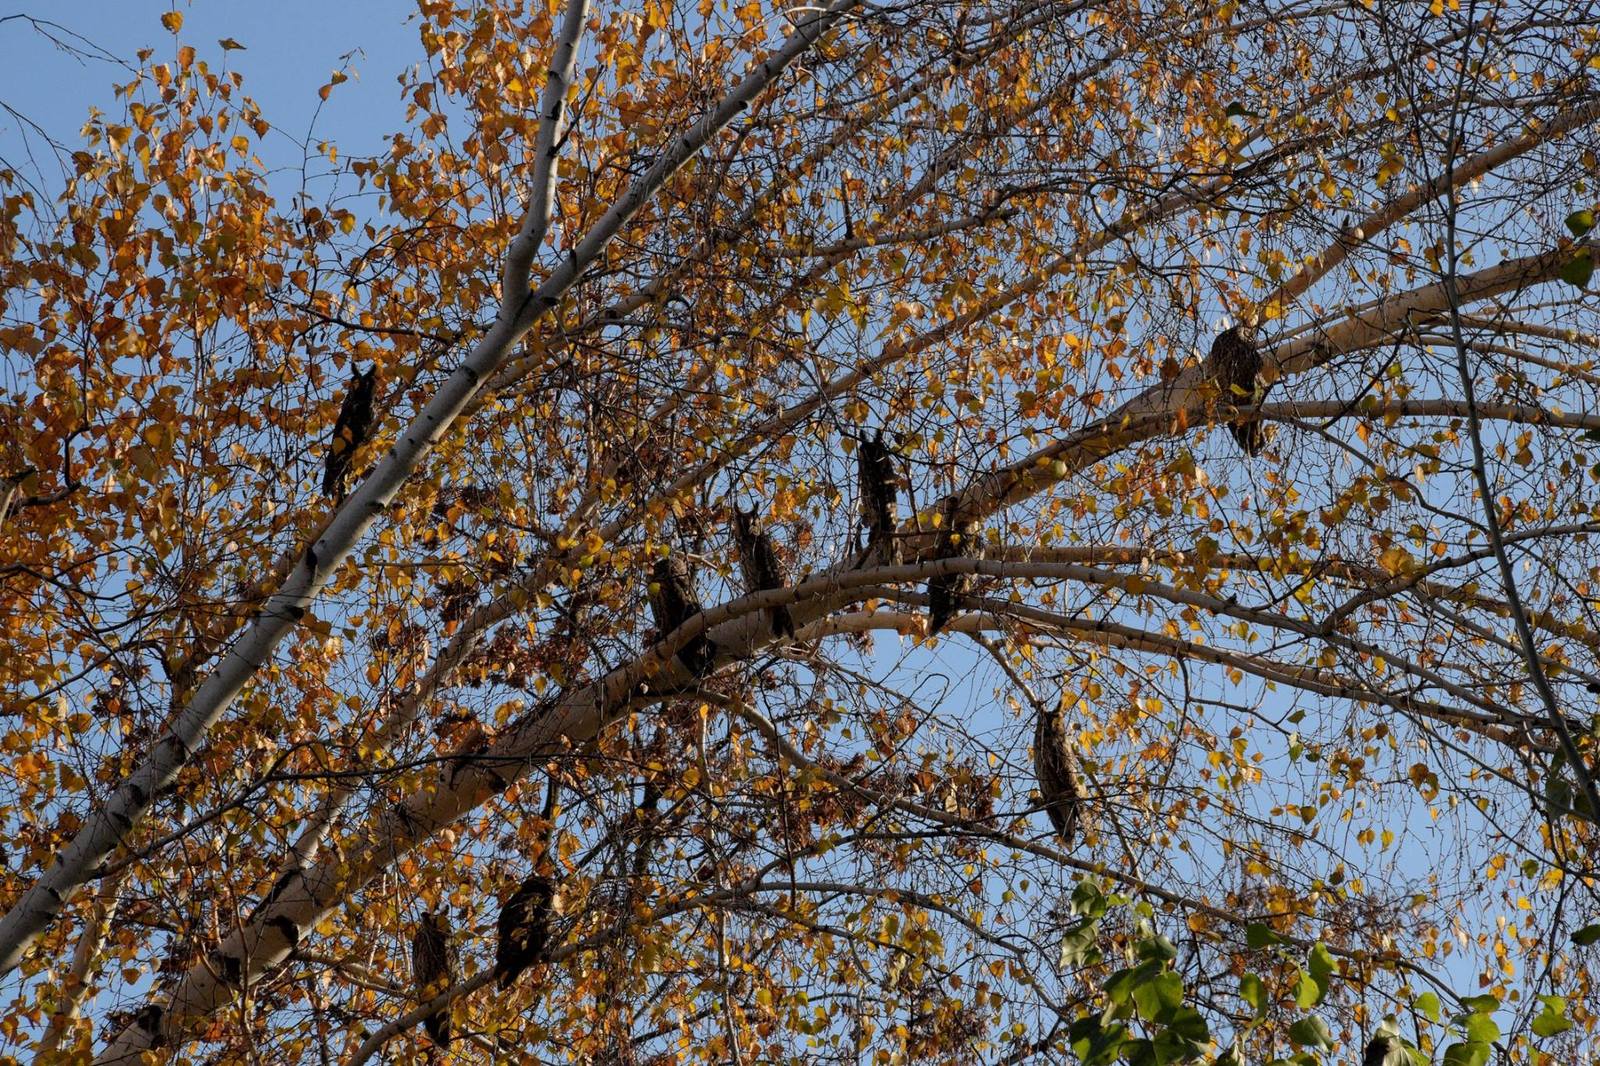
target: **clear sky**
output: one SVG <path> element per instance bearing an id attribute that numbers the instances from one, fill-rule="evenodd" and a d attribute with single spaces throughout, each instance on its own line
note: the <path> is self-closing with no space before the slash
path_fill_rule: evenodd
<path id="1" fill-rule="evenodd" d="M 59 185 L 49 137 L 66 150 L 78 146 L 78 131 L 92 106 L 115 107 L 112 85 L 131 79 L 130 65 L 139 49 L 152 48 L 158 57 L 172 55 L 178 40 L 161 25 L 161 14 L 175 10 L 183 16 L 182 42 L 194 46 L 207 64 L 242 72 L 245 92 L 257 100 L 276 132 L 259 149 L 263 162 L 281 176 L 273 191 L 285 196 L 297 186 L 304 142 L 337 142 L 344 157 L 378 151 L 385 135 L 403 126 L 403 105 L 394 77 L 405 63 L 422 58 L 415 31 L 415 5 L 407 0 L 277 0 L 271 4 L 223 0 L 190 4 L 155 0 L 0 0 L 0 161 L 31 177 L 44 176 L 46 189 Z M 937 664 L 916 653 L 908 659 L 932 689 L 944 675 L 954 687 L 976 689 L 950 697 L 955 706 L 980 705 L 993 678 L 962 641 L 941 641 Z M 1428 835 L 1442 831 L 1411 810 L 1407 838 L 1395 861 L 1426 870 Z M 338 68 L 351 75 L 323 104 L 316 92 Z M 94 61 L 53 46 L 46 32 L 104 57 Z M 1271 733 L 1253 736 L 1272 757 L 1285 757 Z M 896 659 L 899 649 L 888 635 L 879 638 L 887 659 Z M 217 41 L 229 37 L 245 48 L 225 51 Z M 1019 764 L 1025 761 L 1025 749 L 1012 755 Z M 1210 450 L 1229 447 L 1214 438 Z M 1467 992 L 1466 972 L 1457 971 Z"/>
<path id="2" fill-rule="evenodd" d="M 256 99 L 278 133 L 261 150 L 267 166 L 298 166 L 301 141 L 336 140 L 343 155 L 366 154 L 379 146 L 379 138 L 398 127 L 404 110 L 394 78 L 402 58 L 422 56 L 415 29 L 415 5 L 401 0 L 276 0 L 268 4 L 235 0 L 192 3 L 147 0 L 0 0 L 0 104 L 10 110 L 0 111 L 0 159 L 29 174 L 29 160 L 50 174 L 49 148 L 29 122 L 71 148 L 91 106 L 111 107 L 113 85 L 132 78 L 112 57 L 131 64 L 140 48 L 153 48 L 157 57 L 174 54 L 177 40 L 161 25 L 161 15 L 174 10 L 183 16 L 182 42 L 195 47 L 201 60 L 242 73 L 245 92 Z M 102 62 L 87 61 L 52 45 L 44 31 L 68 41 L 108 53 Z M 341 67 L 351 75 L 323 105 L 316 92 Z M 216 42 L 230 37 L 245 48 L 226 51 Z M 50 23 L 40 30 L 29 19 Z"/>

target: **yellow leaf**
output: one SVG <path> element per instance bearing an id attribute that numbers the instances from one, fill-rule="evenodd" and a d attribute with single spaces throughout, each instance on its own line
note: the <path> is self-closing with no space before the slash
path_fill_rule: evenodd
<path id="1" fill-rule="evenodd" d="M 1380 565 L 1391 574 L 1397 575 L 1409 573 L 1417 569 L 1417 564 L 1413 556 L 1405 548 L 1398 546 L 1392 546 L 1380 554 L 1379 559 Z"/>
<path id="2" fill-rule="evenodd" d="M 180 30 L 183 23 L 183 17 L 181 13 L 174 11 L 170 11 L 163 14 L 160 20 L 164 28 L 170 32 L 175 34 Z"/>

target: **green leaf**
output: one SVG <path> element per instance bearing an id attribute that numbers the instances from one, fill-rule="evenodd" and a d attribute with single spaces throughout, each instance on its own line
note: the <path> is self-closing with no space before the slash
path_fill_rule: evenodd
<path id="1" fill-rule="evenodd" d="M 1184 1041 L 1201 1046 L 1209 1043 L 1210 1035 L 1208 1026 L 1203 1016 L 1193 1008 L 1180 1005 L 1168 1013 L 1162 1020 L 1168 1031 Z"/>
<path id="2" fill-rule="evenodd" d="M 1136 985 L 1132 991 L 1135 1007 L 1142 1018 L 1154 1021 L 1163 1019 L 1182 1004 L 1183 987 L 1181 978 L 1175 972 L 1167 971 L 1158 974 Z"/>
<path id="3" fill-rule="evenodd" d="M 1300 1019 L 1291 1026 L 1289 1032 L 1290 1039 L 1300 1046 L 1325 1048 L 1332 1048 L 1332 1034 L 1326 1023 L 1315 1015 Z"/>
<path id="4" fill-rule="evenodd" d="M 1585 947 L 1600 941 L 1600 924 L 1592 924 L 1579 929 L 1572 934 L 1571 939 L 1576 946 Z"/>
<path id="5" fill-rule="evenodd" d="M 1072 913 L 1077 916 L 1091 918 L 1099 918 L 1107 912 L 1107 902 L 1105 896 L 1095 884 L 1087 880 L 1081 880 L 1075 886 L 1070 903 Z"/>
<path id="6" fill-rule="evenodd" d="M 1177 949 L 1170 939 L 1163 935 L 1158 935 L 1141 940 L 1137 945 L 1136 952 L 1141 959 L 1153 959 L 1163 961 L 1170 961 L 1176 959 L 1178 954 Z"/>
<path id="7" fill-rule="evenodd" d="M 1588 209 L 1580 209 L 1569 214 L 1565 220 L 1565 224 L 1575 238 L 1581 238 L 1592 229 L 1595 223 L 1594 213 Z"/>
<path id="8" fill-rule="evenodd" d="M 1490 1044 L 1500 1037 L 1500 1031 L 1498 1025 L 1490 1015 L 1485 1013 L 1474 1013 L 1467 1018 L 1465 1023 L 1466 1033 L 1469 1041 Z"/>
<path id="9" fill-rule="evenodd" d="M 1491 1013 L 1499 1009 L 1500 1005 L 1500 1000 L 1494 996 L 1485 994 L 1475 996 L 1465 997 L 1460 1002 L 1462 1007 L 1471 1012 L 1482 1014 Z"/>
<path id="10" fill-rule="evenodd" d="M 1256 1019 L 1263 1017 L 1267 1003 L 1267 997 L 1263 982 L 1258 976 L 1252 973 L 1245 973 L 1241 979 L 1240 984 L 1240 997 L 1252 1007 Z"/>
<path id="11" fill-rule="evenodd" d="M 1328 978 L 1339 972 L 1339 964 L 1323 943 L 1319 942 L 1314 945 L 1309 954 L 1308 959 L 1311 974 L 1318 984 L 1326 990 Z"/>
<path id="12" fill-rule="evenodd" d="M 1441 1004 L 1436 994 L 1429 991 L 1414 999 L 1414 1007 L 1432 1022 L 1438 1023 L 1441 1019 Z"/>
<path id="13" fill-rule="evenodd" d="M 1076 1020 L 1069 1028 L 1068 1035 L 1073 1053 L 1083 1066 L 1109 1066 L 1117 1059 L 1127 1035 L 1127 1028 L 1120 1024 L 1105 1026 L 1097 1016 L 1090 1016 Z"/>
<path id="14" fill-rule="evenodd" d="M 1188 1039 L 1170 1028 L 1157 1033 L 1153 1040 L 1153 1049 L 1157 1062 L 1164 1064 L 1181 1064 L 1195 1061 L 1202 1057 L 1205 1045 Z"/>
<path id="15" fill-rule="evenodd" d="M 1159 963 L 1147 962 L 1135 967 L 1119 971 L 1111 976 L 1104 985 L 1104 993 L 1112 1006 L 1121 1006 L 1129 1003 L 1134 992 L 1161 972 Z"/>
<path id="16" fill-rule="evenodd" d="M 1064 968 L 1071 968 L 1095 965 L 1102 961 L 1102 954 L 1098 946 L 1099 919 L 1093 919 L 1081 922 L 1070 928 L 1063 934 L 1060 950 L 1060 965 Z"/>
<path id="17" fill-rule="evenodd" d="M 1446 1048 L 1442 1062 L 1444 1066 L 1486 1066 L 1492 1049 L 1490 1044 L 1476 1042 L 1454 1043 Z"/>
<path id="18" fill-rule="evenodd" d="M 1155 1046 L 1152 1041 L 1142 1038 L 1128 1040 L 1122 1047 L 1122 1057 L 1124 1062 L 1131 1066 L 1165 1066 L 1164 1062 L 1157 1058 Z"/>
<path id="19" fill-rule="evenodd" d="M 1247 927 L 1246 934 L 1248 948 L 1258 950 L 1268 946 L 1285 943 L 1284 939 L 1265 924 L 1253 923 Z"/>
<path id="20" fill-rule="evenodd" d="M 1585 249 L 1562 267 L 1559 272 L 1560 279 L 1581 289 L 1586 288 L 1594 272 L 1594 265 L 1592 257 L 1589 251 Z"/>
<path id="21" fill-rule="evenodd" d="M 1295 997 L 1297 1005 L 1303 1009 L 1316 1006 L 1321 1000 L 1326 989 L 1307 973 L 1301 972 L 1296 987 Z"/>

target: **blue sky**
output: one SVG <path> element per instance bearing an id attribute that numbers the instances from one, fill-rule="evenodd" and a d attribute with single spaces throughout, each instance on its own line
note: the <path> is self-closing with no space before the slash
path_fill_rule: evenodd
<path id="1" fill-rule="evenodd" d="M 254 97 L 277 129 L 262 153 L 268 166 L 299 165 L 299 141 L 334 140 L 344 156 L 376 150 L 383 134 L 399 126 L 403 108 L 394 78 L 404 57 L 421 57 L 414 24 L 415 5 L 403 2 L 283 0 L 268 5 L 238 2 L 178 4 L 156 0 L 15 0 L 1 3 L 0 42 L 0 101 L 63 143 L 73 144 L 91 106 L 113 107 L 112 85 L 130 80 L 127 69 L 109 61 L 87 61 L 52 46 L 25 17 L 48 21 L 131 64 L 140 48 L 153 48 L 157 57 L 174 53 L 177 41 L 161 24 L 161 15 L 172 9 L 183 15 L 181 42 L 195 47 L 202 61 L 242 73 L 245 92 Z M 13 113 L 0 113 L 0 157 L 25 172 L 30 153 L 40 167 L 48 166 L 49 147 Z M 316 92 L 339 67 L 352 75 L 322 104 Z M 216 42 L 231 37 L 245 48 L 226 51 Z"/>
<path id="2" fill-rule="evenodd" d="M 181 38 L 214 67 L 241 71 L 246 92 L 257 100 L 278 131 L 261 147 L 262 160 L 279 175 L 278 194 L 286 196 L 298 185 L 302 141 L 337 142 L 342 156 L 368 154 L 380 148 L 386 134 L 402 125 L 403 105 L 393 77 L 407 61 L 421 56 L 412 22 L 414 4 L 397 2 L 283 0 L 270 6 L 238 2 L 188 5 L 148 0 L 39 0 L 23 3 L 0 3 L 0 17 L 20 15 L 49 20 L 129 63 L 139 49 L 149 47 L 160 57 L 173 53 L 177 41 L 160 23 L 161 14 L 173 9 L 185 16 Z M 54 48 L 23 18 L 0 23 L 0 81 L 0 101 L 64 145 L 72 147 L 91 106 L 115 107 L 112 85 L 129 79 L 129 72 L 112 61 L 87 61 Z M 909 654 L 909 668 L 930 682 L 942 671 L 955 687 L 972 689 L 953 705 L 982 705 L 993 677 L 961 640 L 940 643 L 937 663 L 929 664 L 922 653 Z M 27 171 L 30 156 L 51 187 L 54 174 L 48 142 L 14 115 L 0 112 L 0 160 Z M 1426 836 L 1442 831 L 1419 815 L 1410 822 L 1407 842 L 1392 855 L 1399 865 L 1427 869 Z M 352 75 L 323 104 L 316 91 L 336 68 Z M 1251 739 L 1271 756 L 1280 758 L 1284 745 L 1268 731 L 1259 729 Z M 879 637 L 885 660 L 898 660 L 900 649 L 890 636 Z M 231 37 L 246 48 L 225 52 L 216 41 Z M 1214 435 L 1209 452 L 1228 447 Z M 1025 763 L 1025 752 L 1012 752 L 1017 763 Z"/>

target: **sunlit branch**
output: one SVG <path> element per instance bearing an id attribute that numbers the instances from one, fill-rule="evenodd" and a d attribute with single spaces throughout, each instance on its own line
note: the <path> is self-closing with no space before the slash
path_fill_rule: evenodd
<path id="1" fill-rule="evenodd" d="M 1585 106 L 1570 109 L 1540 127 L 1468 159 L 1440 178 L 1427 181 L 1356 222 L 1350 235 L 1342 237 L 1312 260 L 1297 274 L 1262 302 L 1263 306 L 1285 307 L 1346 259 L 1352 248 L 1369 241 L 1425 204 L 1437 199 L 1518 157 L 1600 117 L 1600 103 L 1592 102 Z"/>
<path id="2" fill-rule="evenodd" d="M 1153 385 L 1100 420 L 1050 444 L 1003 469 L 980 477 L 959 494 L 960 513 L 976 517 L 988 515 L 1029 497 L 1141 439 L 1198 421 L 1204 410 L 1205 375 L 1201 366 L 1187 368 L 1173 382 Z M 1265 354 L 1267 365 L 1286 375 L 1305 372 L 1345 352 L 1374 347 L 1416 323 L 1438 321 L 1448 313 L 1449 301 L 1442 282 L 1398 293 L 1338 316 L 1340 320 L 1308 327 L 1300 336 Z M 1553 280 L 1575 253 L 1573 248 L 1563 248 L 1509 261 L 1460 278 L 1461 300 L 1476 301 Z"/>
<path id="3" fill-rule="evenodd" d="M 280 593 L 275 596 L 199 692 L 163 742 L 65 851 L 60 859 L 0 922 L 0 972 L 16 965 L 27 945 L 48 925 L 93 868 L 126 836 L 148 808 L 159 788 L 171 781 L 205 733 L 260 668 L 280 640 L 302 618 L 309 603 L 329 581 L 350 550 L 464 408 L 481 383 L 504 360 L 512 344 L 551 309 L 658 188 L 861 0 L 837 0 L 824 11 L 804 21 L 782 47 L 766 58 L 685 134 L 681 134 L 624 196 L 614 204 L 549 276 L 518 305 L 504 307 L 496 325 L 440 390 L 386 458 L 346 501 Z M 230 982 L 203 966 L 193 970 L 177 992 L 161 1026 L 173 1030 L 226 1002 L 254 973 L 244 972 Z M 264 943 L 259 931 L 249 943 L 238 942 L 230 956 L 244 969 L 277 964 L 298 940 L 274 925 Z M 101 1058 L 106 1062 L 129 1061 L 161 1034 L 130 1025 L 114 1039 Z"/>

